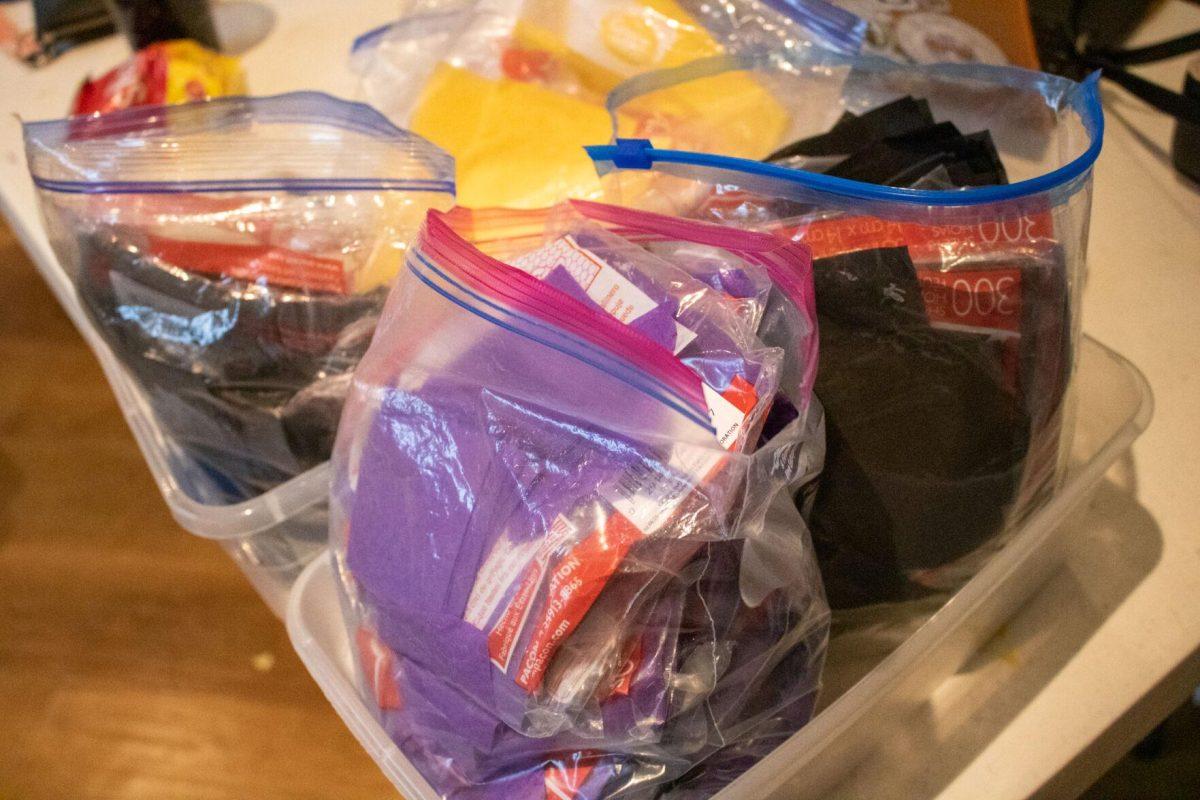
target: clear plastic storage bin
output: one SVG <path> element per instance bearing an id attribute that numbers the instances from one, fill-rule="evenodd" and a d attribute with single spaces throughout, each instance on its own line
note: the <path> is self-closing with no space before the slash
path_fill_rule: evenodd
<path id="1" fill-rule="evenodd" d="M 116 357 L 83 308 L 72 283 L 57 259 L 51 259 L 51 265 L 41 270 L 44 279 L 97 358 L 165 502 L 178 523 L 192 534 L 219 542 L 240 567 L 272 610 L 280 617 L 284 615 L 289 589 L 303 568 L 324 549 L 327 538 L 328 463 L 322 464 L 255 498 L 234 504 L 208 504 L 193 498 L 217 493 L 215 488 L 203 486 L 203 476 L 178 467 L 182 455 L 156 421 L 146 397 Z M 186 485 L 180 478 L 185 473 L 194 478 Z"/>
<path id="2" fill-rule="evenodd" d="M 328 468 L 322 464 L 341 410 L 339 394 L 367 343 L 392 278 L 402 263 L 403 247 L 428 208 L 450 207 L 454 199 L 453 160 L 432 144 L 394 126 L 373 108 L 315 91 L 260 97 L 225 97 L 170 107 L 135 107 L 101 115 L 23 123 L 26 154 L 54 261 L 43 273 L 100 361 L 160 490 L 178 523 L 196 535 L 222 542 L 277 614 L 282 614 L 287 588 L 327 540 Z"/>
<path id="3" fill-rule="evenodd" d="M 861 679 L 862 662 L 851 665 L 831 658 L 823 683 L 842 690 L 821 699 L 823 708 L 809 724 L 715 797 L 719 800 L 801 800 L 823 798 L 876 745 L 885 728 L 876 721 L 896 716 L 916 697 L 924 697 L 955 671 L 1039 586 L 1062 562 L 1068 544 L 1063 519 L 1097 487 L 1108 469 L 1148 425 L 1152 412 L 1151 390 L 1139 370 L 1118 354 L 1086 336 L 1082 342 L 1075 381 L 1078 392 L 1078 416 L 1066 478 L 1054 496 L 1014 531 L 1010 540 L 967 585 L 940 606 L 929 603 L 894 608 L 913 633 L 875 663 Z M 332 705 L 380 768 L 407 800 L 437 800 L 437 795 L 386 735 L 357 691 L 331 559 L 321 557 L 308 566 L 293 588 L 285 619 L 293 645 Z M 837 649 L 836 635 L 830 649 Z"/>

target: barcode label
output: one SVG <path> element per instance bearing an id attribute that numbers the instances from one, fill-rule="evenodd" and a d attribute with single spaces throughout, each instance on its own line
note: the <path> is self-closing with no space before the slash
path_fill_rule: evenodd
<path id="1" fill-rule="evenodd" d="M 675 509 L 690 492 L 695 484 L 661 463 L 641 459 L 619 476 L 612 484 L 601 488 L 600 495 L 646 535 L 660 528 L 669 518 Z"/>

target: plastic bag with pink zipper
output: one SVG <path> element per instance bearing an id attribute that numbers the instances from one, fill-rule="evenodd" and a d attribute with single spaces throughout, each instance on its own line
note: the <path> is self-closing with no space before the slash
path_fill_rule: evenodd
<path id="1" fill-rule="evenodd" d="M 746 271 L 749 284 L 765 288 L 759 322 L 767 316 L 776 276 L 787 274 L 800 294 L 812 295 L 805 248 L 698 223 L 669 231 L 664 218 L 569 206 L 540 212 L 432 212 L 414 245 L 350 393 L 334 454 L 331 532 L 365 694 L 402 750 L 444 797 L 536 797 L 687 796 L 730 779 L 810 717 L 828 633 L 828 612 L 805 526 L 787 490 L 813 477 L 821 461 L 820 413 L 803 381 L 781 382 L 780 363 L 805 358 L 806 334 L 784 347 L 762 343 L 741 299 L 698 279 L 719 260 Z M 778 395 L 788 396 L 796 416 L 767 438 L 763 431 Z M 713 250 L 705 259 L 681 253 L 686 243 Z"/>

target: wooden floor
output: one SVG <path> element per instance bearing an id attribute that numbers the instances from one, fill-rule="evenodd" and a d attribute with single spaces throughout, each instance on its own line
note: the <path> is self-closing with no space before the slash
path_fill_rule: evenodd
<path id="1" fill-rule="evenodd" d="M 188 535 L 172 521 L 95 361 L 8 230 L 0 222 L 0 800 L 349 800 L 398 797 L 334 714 L 291 649 L 281 623 L 272 616 L 218 546 Z"/>

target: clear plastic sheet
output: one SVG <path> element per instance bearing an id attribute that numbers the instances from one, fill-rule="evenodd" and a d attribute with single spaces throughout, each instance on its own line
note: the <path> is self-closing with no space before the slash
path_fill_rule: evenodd
<path id="1" fill-rule="evenodd" d="M 394 23 L 361 35 L 352 49 L 351 65 L 361 76 L 364 97 L 392 119 L 452 152 L 459 165 L 459 202 L 470 207 L 498 206 L 536 208 L 570 197 L 598 197 L 601 189 L 581 147 L 608 137 L 605 95 L 622 80 L 647 70 L 683 64 L 700 57 L 769 47 L 781 50 L 804 49 L 815 41 L 850 52 L 857 51 L 865 28 L 854 16 L 819 0 L 776 2 L 741 0 L 717 4 L 687 0 L 641 0 L 637 2 L 549 2 L 545 0 L 479 0 L 475 2 L 427 3 Z M 741 109 L 771 101 L 751 83 L 735 78 L 722 88 L 729 103 Z"/>
<path id="2" fill-rule="evenodd" d="M 1004 540 L 1004 533 L 1045 500 L 1059 480 L 1072 421 L 1070 392 L 1090 207 L 1091 166 L 1099 152 L 1103 123 L 1094 79 L 1083 84 L 1013 68 L 966 65 L 912 66 L 810 51 L 805 57 L 719 58 L 636 77 L 614 91 L 609 101 L 618 135 L 633 113 L 647 115 L 662 137 L 590 148 L 613 199 L 629 205 L 766 230 L 812 247 L 821 341 L 821 367 L 815 389 L 828 414 L 828 455 L 812 521 L 831 601 L 836 608 L 960 586 Z M 929 105 L 934 119 L 952 122 L 965 134 L 987 130 L 1012 184 L 945 190 L 946 172 L 936 170 L 910 188 L 876 185 L 756 161 L 799 139 L 812 143 L 840 122 L 907 96 Z M 667 102 L 689 84 L 725 79 L 732 71 L 769 90 L 784 111 L 749 151 L 729 148 L 724 109 L 691 106 L 683 116 Z"/>
<path id="3" fill-rule="evenodd" d="M 350 373 L 367 347 L 390 282 L 403 262 L 405 246 L 428 208 L 453 204 L 453 161 L 433 145 L 397 128 L 372 109 L 310 92 L 265 98 L 227 98 L 180 106 L 131 109 L 104 115 L 26 124 L 25 135 L 30 171 L 39 190 L 50 241 L 99 331 L 147 396 L 161 426 L 185 456 L 179 469 L 204 475 L 204 481 L 179 476 L 179 484 L 216 487 L 198 501 L 227 504 L 255 496 L 328 459 Z"/>
<path id="4" fill-rule="evenodd" d="M 819 406 L 792 395 L 796 415 L 765 441 L 762 428 L 781 388 L 778 362 L 805 356 L 762 344 L 723 293 L 622 235 L 628 226 L 566 207 L 542 214 L 431 212 L 352 385 L 334 453 L 330 529 L 364 692 L 386 730 L 443 798 L 519 798 L 699 797 L 734 777 L 811 716 L 828 630 L 828 614 L 805 526 L 787 491 L 819 472 L 822 443 Z M 795 282 L 809 281 L 805 251 L 767 238 L 773 257 L 788 257 Z M 686 223 L 727 244 L 727 262 L 735 260 L 738 232 Z M 517 265 L 503 263 L 467 241 L 466 234 Z M 740 267 L 770 281 L 765 269 L 743 260 Z M 588 280 L 576 280 L 584 261 L 594 264 Z M 654 319 L 666 308 L 670 326 Z"/>

